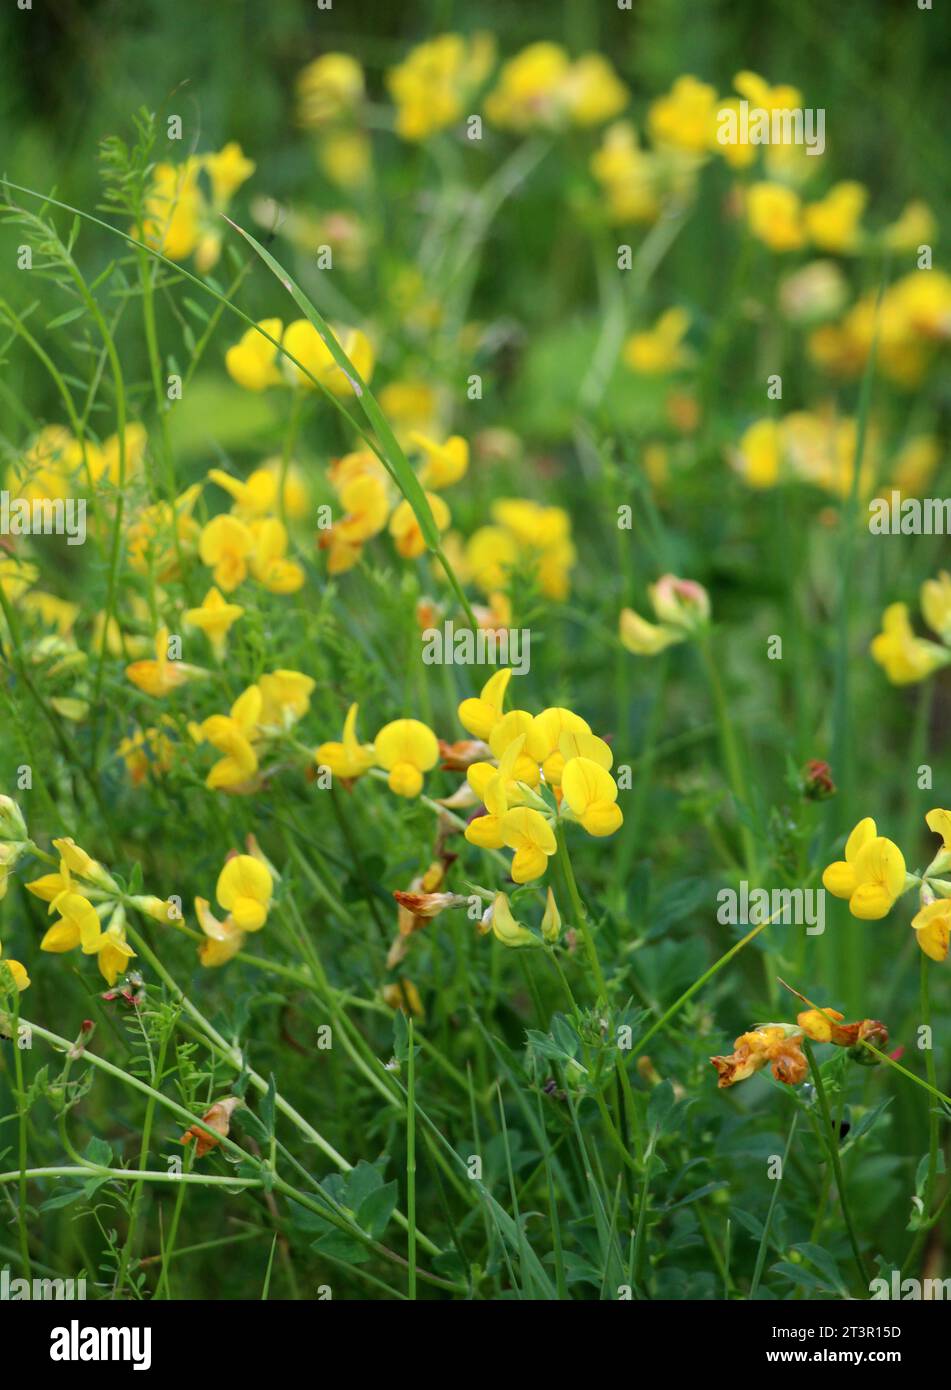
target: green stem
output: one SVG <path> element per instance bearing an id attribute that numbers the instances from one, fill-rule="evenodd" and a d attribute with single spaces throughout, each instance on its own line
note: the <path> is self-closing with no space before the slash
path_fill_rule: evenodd
<path id="1" fill-rule="evenodd" d="M 558 860 L 563 874 L 571 905 L 575 928 L 581 934 L 589 964 L 595 983 L 598 995 L 606 1003 L 608 999 L 608 991 L 592 930 L 581 901 L 567 847 L 564 823 L 560 823 L 557 828 Z"/>
<path id="2" fill-rule="evenodd" d="M 778 913 L 777 912 L 763 922 L 758 924 L 722 956 L 669 1007 L 665 1012 L 637 1042 L 632 1049 L 634 1056 L 638 1055 L 650 1039 L 668 1023 L 692 997 L 696 993 L 720 970 L 768 926 L 771 925 Z"/>
<path id="3" fill-rule="evenodd" d="M 727 776 L 737 807 L 737 815 L 746 803 L 744 773 L 730 713 L 709 635 L 704 633 L 698 643 L 712 695 Z M 747 875 L 751 881 L 756 879 L 756 855 L 754 839 L 748 826 L 741 822 L 740 832 Z"/>
<path id="4" fill-rule="evenodd" d="M 407 1093 L 407 1104 L 406 1108 L 407 1122 L 406 1151 L 408 1243 L 408 1295 L 411 1300 L 416 1300 L 416 1140 L 415 1117 L 415 1067 L 414 1022 L 411 1014 L 408 1018 Z"/>
<path id="5" fill-rule="evenodd" d="M 863 1288 L 868 1289 L 869 1277 L 857 1238 L 848 1202 L 840 1158 L 838 1134 L 833 1123 L 830 1109 L 820 1070 L 808 1039 L 803 1038 L 803 1049 L 807 1058 L 815 1087 L 819 1107 L 825 1126 L 825 1142 L 833 1169 L 842 1212 L 853 1254 Z"/>
<path id="6" fill-rule="evenodd" d="M 928 1216 L 933 1200 L 938 1168 L 939 1142 L 939 1116 L 935 1104 L 929 1104 L 928 1111 L 929 1150 L 927 1175 L 920 1223 L 902 1267 L 902 1275 L 912 1268 L 930 1227 Z M 920 971 L 920 1002 L 921 1014 L 920 1025 L 927 1029 L 929 1046 L 925 1051 L 925 1061 L 929 1087 L 936 1090 L 937 1075 L 931 1024 L 930 975 L 933 967 L 929 957 L 922 952 Z"/>

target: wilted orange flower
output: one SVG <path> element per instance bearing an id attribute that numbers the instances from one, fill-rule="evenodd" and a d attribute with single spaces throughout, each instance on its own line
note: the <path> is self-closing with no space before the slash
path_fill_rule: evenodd
<path id="1" fill-rule="evenodd" d="M 180 1143 L 185 1144 L 194 1139 L 196 1143 L 196 1158 L 202 1158 L 213 1148 L 220 1144 L 222 1138 L 228 1137 L 230 1130 L 230 1121 L 233 1111 L 240 1103 L 239 1098 L 229 1097 L 214 1104 L 201 1118 L 201 1127 L 197 1124 L 191 1126 L 181 1138 Z M 206 1132 L 206 1128 L 215 1131 L 219 1139 Z"/>
<path id="2" fill-rule="evenodd" d="M 735 1040 L 735 1052 L 728 1056 L 715 1056 L 710 1058 L 718 1073 L 718 1085 L 721 1089 L 734 1085 L 770 1064 L 775 1079 L 790 1085 L 799 1085 L 805 1080 L 808 1070 L 807 1060 L 801 1050 L 803 1033 L 789 1024 L 769 1024 L 743 1034 Z"/>

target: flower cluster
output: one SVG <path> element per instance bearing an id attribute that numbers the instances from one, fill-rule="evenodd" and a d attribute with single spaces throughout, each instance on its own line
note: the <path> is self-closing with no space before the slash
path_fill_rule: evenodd
<path id="1" fill-rule="evenodd" d="M 378 457 L 367 449 L 345 455 L 334 461 L 327 472 L 336 493 L 341 513 L 341 518 L 319 536 L 319 547 L 328 552 L 328 573 L 335 574 L 346 572 L 358 563 L 365 543 L 387 528 L 401 557 L 412 560 L 422 554 L 426 547 L 416 516 L 407 499 L 398 499 L 389 473 Z M 452 521 L 449 509 L 439 492 L 465 476 L 469 463 L 469 445 L 462 436 L 452 435 L 439 444 L 416 431 L 409 436 L 410 447 L 421 459 L 418 476 L 438 530 L 443 533 Z"/>
<path id="2" fill-rule="evenodd" d="M 843 1015 L 836 1010 L 811 1007 L 797 1014 L 797 1024 L 771 1023 L 761 1025 L 735 1039 L 733 1054 L 709 1058 L 718 1073 L 718 1087 L 724 1089 L 748 1078 L 769 1065 L 775 1079 L 789 1085 L 801 1085 L 808 1073 L 808 1060 L 801 1050 L 804 1039 L 850 1049 L 852 1059 L 861 1064 L 875 1064 L 876 1058 L 862 1044 L 866 1042 L 881 1050 L 888 1042 L 888 1030 L 877 1020 L 866 1019 L 850 1024 L 843 1024 Z"/>
<path id="3" fill-rule="evenodd" d="M 802 411 L 794 411 L 780 418 L 761 418 L 752 422 L 728 454 L 731 465 L 746 484 L 753 489 L 766 489 L 789 482 L 798 482 L 822 489 L 840 500 L 850 497 L 853 487 L 858 429 L 856 418 L 828 412 Z M 904 443 L 891 463 L 890 487 L 907 494 L 920 493 L 940 462 L 940 445 L 933 435 L 916 435 Z M 881 486 L 883 448 L 874 423 L 867 431 L 857 486 L 860 498 L 868 498 L 877 485 Z"/>
<path id="4" fill-rule="evenodd" d="M 226 350 L 225 363 L 229 375 L 243 389 L 257 393 L 274 386 L 283 386 L 311 391 L 317 389 L 315 382 L 337 397 L 345 397 L 356 393 L 357 385 L 338 364 L 327 342 L 308 319 L 295 320 L 285 327 L 281 318 L 266 318 L 245 332 L 238 342 Z M 376 355 L 370 341 L 362 330 L 339 325 L 331 325 L 331 331 L 363 381 L 368 381 L 372 375 Z M 285 349 L 278 362 L 279 347 Z"/>
<path id="5" fill-rule="evenodd" d="M 196 744 L 209 743 L 222 755 L 207 774 L 205 781 L 207 787 L 235 794 L 250 794 L 260 786 L 260 761 L 270 747 L 279 741 L 307 711 L 315 682 L 310 676 L 292 670 L 280 669 L 263 675 L 234 701 L 228 714 L 213 714 L 199 723 L 191 723 L 188 730 Z"/>
<path id="6" fill-rule="evenodd" d="M 543 877 L 549 859 L 557 850 L 556 828 L 567 821 L 577 821 L 593 837 L 611 836 L 624 821 L 617 802 L 618 788 L 610 772 L 614 758 L 608 744 L 594 734 L 585 720 L 570 709 L 552 706 L 535 715 L 521 708 L 502 713 L 511 671 L 503 668 L 489 679 L 479 696 L 462 701 L 458 713 L 461 724 L 480 742 L 467 769 L 467 783 L 485 809 L 466 826 L 465 839 L 483 849 L 512 849 L 511 878 L 519 884 Z M 483 751 L 494 755 L 494 762 L 478 755 Z"/>
<path id="7" fill-rule="evenodd" d="M 899 601 L 886 607 L 882 619 L 882 631 L 874 637 L 870 646 L 871 656 L 884 670 L 889 681 L 898 686 L 920 682 L 951 662 L 951 575 L 942 570 L 937 578 L 927 580 L 921 585 L 920 600 L 922 614 L 927 625 L 941 640 L 941 645 L 916 635 L 911 624 L 907 605 Z"/>
<path id="8" fill-rule="evenodd" d="M 823 872 L 823 885 L 836 897 L 848 900 L 851 915 L 864 920 L 879 920 L 887 915 L 900 896 L 916 887 L 919 891 L 920 909 L 911 922 L 919 946 L 930 959 L 941 961 L 947 957 L 951 939 L 951 881 L 939 877 L 951 867 L 951 812 L 936 807 L 925 816 L 928 827 L 943 840 L 941 847 L 921 876 L 907 872 L 904 855 L 898 845 L 877 833 L 876 822 L 866 817 L 852 831 L 846 843 L 844 860 L 831 863 Z"/>
<path id="9" fill-rule="evenodd" d="M 215 154 L 190 156 L 183 164 L 158 163 L 153 170 L 152 183 L 147 195 L 142 225 L 134 230 L 137 237 L 172 260 L 183 261 L 194 255 L 197 269 L 203 273 L 211 270 L 219 259 L 223 233 L 222 213 L 226 211 L 234 195 L 255 171 L 255 164 L 244 156 L 239 144 L 231 141 Z"/>

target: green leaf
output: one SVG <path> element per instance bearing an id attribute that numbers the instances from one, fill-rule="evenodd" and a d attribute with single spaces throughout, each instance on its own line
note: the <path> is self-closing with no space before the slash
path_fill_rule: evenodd
<path id="1" fill-rule="evenodd" d="M 370 1257 L 370 1253 L 364 1245 L 354 1238 L 337 1230 L 332 1230 L 312 1244 L 311 1248 L 318 1252 L 350 1265 L 365 1263 Z"/>
<path id="2" fill-rule="evenodd" d="M 374 1239 L 380 1239 L 396 1206 L 398 1193 L 396 1180 L 392 1180 L 369 1193 L 355 1212 L 356 1219 L 361 1228 Z"/>
<path id="3" fill-rule="evenodd" d="M 664 1080 L 654 1087 L 651 1093 L 647 1109 L 647 1117 L 648 1127 L 654 1132 L 658 1134 L 662 1133 L 675 1104 L 675 1097 L 672 1085 L 669 1080 Z"/>
<path id="4" fill-rule="evenodd" d="M 62 314 L 50 322 L 46 325 L 47 331 L 51 331 L 57 328 L 70 323 L 81 317 L 86 311 L 85 305 L 80 305 Z"/>
<path id="5" fill-rule="evenodd" d="M 111 1145 L 99 1138 L 93 1137 L 87 1145 L 84 1156 L 88 1161 L 102 1167 L 108 1167 L 112 1165 L 113 1151 Z"/>

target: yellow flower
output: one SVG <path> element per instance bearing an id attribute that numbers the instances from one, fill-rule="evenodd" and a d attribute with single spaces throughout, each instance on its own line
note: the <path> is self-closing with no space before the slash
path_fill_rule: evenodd
<path id="1" fill-rule="evenodd" d="M 221 967 L 232 959 L 242 948 L 246 935 L 235 924 L 230 913 L 222 923 L 211 912 L 208 900 L 201 898 L 196 898 L 194 903 L 196 916 L 203 932 L 208 939 L 200 944 L 198 952 L 201 965 L 207 968 Z"/>
<path id="2" fill-rule="evenodd" d="M 734 460 L 737 470 L 749 486 L 759 489 L 773 487 L 779 482 L 782 458 L 781 436 L 778 424 L 774 419 L 762 419 L 750 425 L 739 440 Z"/>
<path id="3" fill-rule="evenodd" d="M 265 515 L 274 509 L 276 499 L 278 479 L 275 473 L 263 468 L 253 471 L 246 481 L 232 476 L 220 469 L 209 469 L 208 478 L 226 491 L 233 498 L 233 513 L 243 520 L 251 520 Z"/>
<path id="4" fill-rule="evenodd" d="M 882 619 L 882 631 L 871 641 L 870 650 L 873 659 L 884 669 L 889 681 L 897 685 L 914 683 L 923 680 L 951 660 L 951 654 L 944 648 L 916 636 L 910 624 L 907 605 L 903 603 L 895 603 L 887 606 Z"/>
<path id="5" fill-rule="evenodd" d="M 192 679 L 205 676 L 205 672 L 199 668 L 177 660 L 170 660 L 168 654 L 169 635 L 167 627 L 162 627 L 156 635 L 155 644 L 155 659 L 148 659 L 130 663 L 125 670 L 125 675 L 137 688 L 154 697 L 161 698 Z"/>
<path id="6" fill-rule="evenodd" d="M 205 783 L 209 789 L 233 790 L 245 786 L 258 770 L 258 758 L 252 744 L 262 707 L 262 693 L 256 684 L 245 690 L 232 705 L 229 715 L 212 715 L 193 730 L 198 741 L 206 741 L 225 755 L 209 771 Z"/>
<path id="7" fill-rule="evenodd" d="M 625 607 L 620 613 L 619 626 L 619 639 L 626 649 L 636 655 L 651 656 L 656 655 L 671 645 L 685 640 L 685 634 L 668 627 L 651 623 L 633 610 Z"/>
<path id="8" fill-rule="evenodd" d="M 23 992 L 30 984 L 30 979 L 26 970 L 21 963 L 13 959 L 0 959 L 0 984 L 2 984 L 3 970 L 4 966 L 10 972 L 17 992 Z M 2 943 L 0 943 L 0 958 L 2 958 Z"/>
<path id="9" fill-rule="evenodd" d="M 409 502 L 404 498 L 394 510 L 389 523 L 389 533 L 393 538 L 398 553 L 404 558 L 412 559 L 422 555 L 427 548 L 416 516 Z M 451 523 L 451 514 L 445 501 L 436 493 L 426 491 L 425 495 L 438 530 L 443 533 Z"/>
<path id="10" fill-rule="evenodd" d="M 261 468 L 255 471 L 248 479 L 249 485 L 263 473 L 273 479 L 275 494 L 274 506 L 291 521 L 302 520 L 308 517 L 310 510 L 310 493 L 307 479 L 301 467 L 292 461 L 286 464 L 281 456 L 273 456 L 265 461 Z M 283 480 L 283 491 L 279 490 Z"/>
<path id="11" fill-rule="evenodd" d="M 493 934 L 502 945 L 510 948 L 540 945 L 538 939 L 526 928 L 517 922 L 512 913 L 508 897 L 505 893 L 499 892 L 495 897 L 489 912 L 489 923 Z"/>
<path id="12" fill-rule="evenodd" d="M 312 377 L 337 397 L 341 397 L 356 393 L 360 388 L 337 364 L 328 344 L 309 320 L 301 319 L 289 324 L 285 331 L 282 345 L 310 375 L 306 375 L 293 363 L 286 363 L 290 381 L 306 390 L 316 389 Z M 331 325 L 330 330 L 363 381 L 367 383 L 372 375 L 375 360 L 373 349 L 365 333 L 358 329 Z"/>
<path id="13" fill-rule="evenodd" d="M 469 444 L 462 436 L 452 435 L 442 444 L 438 444 L 418 432 L 412 432 L 409 439 L 426 457 L 426 462 L 420 474 L 420 480 L 424 487 L 438 489 L 450 486 L 465 476 L 469 465 Z"/>
<path id="14" fill-rule="evenodd" d="M 254 546 L 250 561 L 251 569 L 255 578 L 271 593 L 285 595 L 299 591 L 304 585 L 305 575 L 301 566 L 295 561 L 286 558 L 288 539 L 286 526 L 274 516 L 251 521 L 250 526 Z"/>
<path id="15" fill-rule="evenodd" d="M 462 701 L 458 707 L 457 715 L 464 728 L 478 739 L 487 740 L 494 726 L 502 716 L 502 707 L 512 672 L 511 668 L 501 668 L 492 675 L 483 687 L 479 697 L 471 697 Z"/>
<path id="16" fill-rule="evenodd" d="M 62 953 L 80 946 L 84 954 L 97 954 L 102 925 L 94 906 L 82 895 L 73 891 L 66 891 L 58 895 L 50 904 L 50 912 L 57 911 L 61 918 L 49 928 L 43 938 L 40 949 L 47 952 Z"/>
<path id="17" fill-rule="evenodd" d="M 877 920 L 886 916 L 896 900 L 905 891 L 906 877 L 905 860 L 899 847 L 887 838 L 878 836 L 875 821 L 866 817 L 854 828 L 846 843 L 845 860 L 832 863 L 823 872 L 823 885 L 837 898 L 848 899 L 851 915 L 863 920 Z"/>
<path id="18" fill-rule="evenodd" d="M 226 602 L 218 588 L 213 586 L 205 595 L 200 607 L 186 610 L 183 616 L 186 623 L 200 628 L 207 636 L 217 659 L 222 660 L 226 654 L 227 644 L 227 635 L 231 627 L 244 613 L 244 607 Z"/>
<path id="19" fill-rule="evenodd" d="M 315 687 L 315 681 L 305 674 L 287 669 L 280 669 L 260 677 L 258 684 L 262 699 L 259 722 L 263 727 L 286 731 L 308 712 L 311 695 Z"/>
<path id="20" fill-rule="evenodd" d="M 883 234 L 883 240 L 886 247 L 894 252 L 916 252 L 920 246 L 933 244 L 937 231 L 937 224 L 930 207 L 923 200 L 913 200 L 907 204 L 896 221 L 885 228 Z"/>
<path id="21" fill-rule="evenodd" d="M 180 166 L 160 162 L 152 171 L 152 182 L 145 201 L 145 218 L 136 235 L 171 259 L 181 261 L 194 253 L 198 270 L 203 273 L 211 269 L 219 259 L 222 240 L 222 220 L 219 214 L 224 212 L 238 188 L 253 174 L 256 165 L 244 156 L 239 144 L 231 141 L 219 152 L 203 156 L 192 156 Z M 211 187 L 211 202 L 204 196 L 199 179 L 202 172 L 206 173 Z"/>
<path id="22" fill-rule="evenodd" d="M 493 124 L 519 131 L 556 125 L 564 114 L 565 85 L 570 73 L 570 60 L 564 49 L 552 42 L 538 42 L 529 45 L 502 66 L 495 86 L 485 100 L 484 107 L 487 119 Z"/>
<path id="23" fill-rule="evenodd" d="M 181 166 L 164 163 L 157 164 L 153 170 L 151 186 L 145 202 L 145 218 L 141 231 L 142 240 L 171 259 L 179 262 L 191 255 L 200 241 L 200 225 L 204 201 L 198 180 L 200 164 L 194 157 Z"/>
<path id="24" fill-rule="evenodd" d="M 359 558 L 363 543 L 377 534 L 385 527 L 390 508 L 386 477 L 381 472 L 382 467 L 372 455 L 357 452 L 339 460 L 333 471 L 333 477 L 344 513 L 341 519 L 320 536 L 320 548 L 329 550 L 328 570 L 330 574 L 342 573 L 351 568 Z"/>
<path id="25" fill-rule="evenodd" d="M 331 52 L 324 54 L 304 67 L 298 75 L 296 83 L 298 106 L 297 111 L 299 124 L 305 128 L 319 128 L 349 116 L 362 101 L 364 94 L 364 77 L 362 67 L 358 61 L 346 53 Z"/>
<path id="26" fill-rule="evenodd" d="M 802 106 L 802 99 L 798 90 L 790 86 L 778 86 L 773 88 L 760 76 L 750 71 L 742 71 L 735 76 L 733 82 L 734 88 L 751 107 L 770 113 L 774 110 L 793 110 Z M 711 149 L 722 155 L 731 168 L 745 168 L 755 162 L 758 147 L 741 137 L 750 133 L 737 126 L 735 141 L 720 141 L 717 137 L 723 112 L 735 111 L 739 115 L 740 98 L 728 98 L 718 104 L 716 132 L 711 142 Z"/>
<path id="27" fill-rule="evenodd" d="M 951 811 L 937 808 L 929 812 L 925 817 L 928 827 L 935 833 L 942 837 L 942 847 L 944 851 L 951 853 Z"/>
<path id="28" fill-rule="evenodd" d="M 253 855 L 234 855 L 227 861 L 218 878 L 216 889 L 216 898 L 221 907 L 230 913 L 236 927 L 243 932 L 253 932 L 261 929 L 266 921 L 273 890 L 272 876 L 265 865 Z"/>
<path id="29" fill-rule="evenodd" d="M 661 315 L 652 329 L 632 334 L 623 345 L 623 360 L 631 370 L 642 375 L 657 375 L 674 371 L 683 366 L 690 360 L 682 341 L 689 327 L 689 315 L 681 308 L 672 308 Z"/>
<path id="30" fill-rule="evenodd" d="M 549 823 L 541 813 L 530 807 L 518 806 L 505 812 L 501 820 L 501 828 L 504 845 L 515 851 L 511 867 L 511 876 L 516 883 L 524 883 L 540 877 L 545 873 L 548 857 L 556 853 L 557 845 L 555 835 Z"/>
<path id="31" fill-rule="evenodd" d="M 129 960 L 135 957 L 135 953 L 127 943 L 124 921 L 124 910 L 120 905 L 116 910 L 108 929 L 100 934 L 96 944 L 99 972 L 111 988 L 119 975 L 125 971 Z"/>
<path id="32" fill-rule="evenodd" d="M 951 899 L 938 899 L 923 907 L 912 920 L 911 926 L 915 929 L 917 942 L 924 953 L 933 960 L 942 961 L 947 957 L 951 940 Z"/>
<path id="33" fill-rule="evenodd" d="M 570 119 L 576 126 L 587 127 L 598 125 L 618 115 L 627 104 L 629 97 L 628 89 L 618 77 L 609 61 L 598 52 L 581 55 L 571 66 L 565 84 L 565 106 Z"/>
<path id="34" fill-rule="evenodd" d="M 500 761 L 517 739 L 521 750 L 532 724 L 532 717 L 529 712 L 522 710 L 513 710 L 503 716 L 493 727 L 488 740 L 491 751 Z M 532 787 L 537 786 L 539 781 L 539 764 L 525 752 L 520 752 L 510 775 L 514 780 L 523 782 Z"/>
<path id="35" fill-rule="evenodd" d="M 816 245 L 824 251 L 847 253 L 857 250 L 859 239 L 859 221 L 866 205 L 868 194 L 864 186 L 856 181 L 847 181 L 836 184 L 821 201 L 806 206 L 804 215 L 806 231 Z"/>
<path id="36" fill-rule="evenodd" d="M 211 183 L 213 198 L 216 207 L 225 208 L 235 193 L 255 172 L 256 164 L 244 156 L 240 145 L 233 141 L 223 147 L 221 151 L 204 156 L 203 164 Z"/>
<path id="37" fill-rule="evenodd" d="M 242 336 L 238 343 L 227 350 L 225 358 L 226 369 L 234 381 L 246 390 L 261 392 L 270 386 L 282 384 L 283 378 L 277 363 L 278 346 L 269 339 L 281 340 L 283 324 L 279 318 L 270 318 L 259 321 L 257 328 L 249 328 Z M 268 334 L 269 338 L 264 337 L 259 329 Z"/>
<path id="38" fill-rule="evenodd" d="M 618 788 L 611 774 L 598 763 L 588 757 L 576 756 L 566 760 L 562 773 L 561 784 L 565 801 L 585 829 L 593 836 L 601 837 L 613 834 L 623 822 L 621 810 L 616 804 Z"/>
<path id="39" fill-rule="evenodd" d="M 475 581 L 489 593 L 504 584 L 507 567 L 517 562 L 535 572 L 541 590 L 548 597 L 562 599 L 568 595 L 569 573 L 577 558 L 571 538 L 571 521 L 569 513 L 561 507 L 541 505 L 528 499 L 499 498 L 492 505 L 492 517 L 508 534 L 507 543 L 500 547 L 497 539 L 492 540 L 488 553 L 476 563 L 473 546 L 469 556 Z M 497 528 L 483 528 L 483 532 L 495 533 Z"/>
<path id="40" fill-rule="evenodd" d="M 32 592 L 25 594 L 20 602 L 20 610 L 28 614 L 35 614 L 44 626 L 55 629 L 58 635 L 65 638 L 71 636 L 73 627 L 81 611 L 79 605 L 70 602 L 34 589 Z"/>
<path id="41" fill-rule="evenodd" d="M 806 239 L 799 196 L 792 189 L 780 184 L 768 182 L 759 182 L 750 186 L 747 192 L 746 212 L 751 234 L 774 251 L 782 253 L 798 249 L 804 245 Z"/>
<path id="42" fill-rule="evenodd" d="M 0 587 L 11 602 L 17 602 L 39 575 L 36 567 L 14 556 L 11 557 L 0 551 Z"/>
<path id="43" fill-rule="evenodd" d="M 326 742 L 315 750 L 316 765 L 328 767 L 333 776 L 349 780 L 363 775 L 374 763 L 375 752 L 373 746 L 359 743 L 356 733 L 356 723 L 359 706 L 354 702 L 349 708 L 344 722 L 342 742 Z"/>
<path id="44" fill-rule="evenodd" d="M 660 172 L 658 159 L 640 146 L 634 125 L 627 121 L 619 121 L 610 126 L 605 133 L 601 145 L 591 158 L 591 171 L 607 196 L 609 217 L 612 222 L 653 222 L 660 213 Z"/>
<path id="45" fill-rule="evenodd" d="M 516 768 L 524 742 L 524 734 L 519 734 L 508 745 L 501 756 L 497 768 L 486 762 L 473 763 L 467 770 L 467 782 L 484 803 L 486 814 L 476 817 L 468 822 L 464 834 L 467 841 L 482 848 L 499 849 L 505 844 L 504 817 L 510 808 L 510 803 L 521 800 L 515 780 Z"/>
<path id="46" fill-rule="evenodd" d="M 465 114 L 465 101 L 486 76 L 494 58 L 495 44 L 490 34 L 478 33 L 468 39 L 459 34 L 447 33 L 435 37 L 412 49 L 402 63 L 387 72 L 387 87 L 397 106 L 396 133 L 405 140 L 420 141 L 453 124 Z"/>
<path id="47" fill-rule="evenodd" d="M 318 149 L 318 157 L 321 167 L 331 181 L 339 187 L 348 190 L 359 189 L 366 181 L 371 169 L 372 145 L 367 134 L 360 130 L 330 130 L 322 136 Z M 346 235 L 340 239 L 340 262 L 344 269 L 361 268 L 365 260 L 364 229 L 357 217 L 349 218 L 347 214 L 331 214 L 324 225 L 340 228 Z"/>
<path id="48" fill-rule="evenodd" d="M 466 544 L 464 563 L 471 575 L 473 582 L 486 594 L 504 587 L 508 582 L 510 573 L 517 563 L 519 554 L 519 546 L 514 536 L 500 526 L 482 526 L 473 533 Z"/>
<path id="49" fill-rule="evenodd" d="M 648 126 L 655 145 L 667 146 L 699 156 L 708 152 L 716 125 L 717 99 L 716 89 L 690 75 L 683 75 L 676 79 L 669 93 L 655 100 L 649 108 Z"/>
<path id="50" fill-rule="evenodd" d="M 238 587 L 247 576 L 249 558 L 254 548 L 254 535 L 246 524 L 230 514 L 221 514 L 211 519 L 202 529 L 199 544 L 199 554 L 203 564 L 212 569 L 215 582 L 224 592 L 229 593 Z"/>
<path id="51" fill-rule="evenodd" d="M 927 579 L 921 586 L 920 598 L 922 614 L 929 628 L 934 632 L 947 644 L 951 644 L 951 575 L 946 571 L 941 571 L 936 579 Z"/>
<path id="52" fill-rule="evenodd" d="M 527 755 L 540 765 L 547 782 L 552 785 L 559 785 L 565 760 L 560 750 L 560 742 L 564 734 L 590 734 L 590 727 L 585 720 L 569 709 L 560 707 L 550 707 L 533 718 L 526 735 L 525 748 Z"/>
<path id="53" fill-rule="evenodd" d="M 120 452 L 118 435 L 114 434 L 107 439 L 99 450 L 87 444 L 87 460 L 90 472 L 95 482 L 105 479 L 114 486 L 118 486 L 120 479 Z M 147 443 L 147 432 L 141 424 L 134 422 L 127 426 L 124 434 L 125 476 L 127 482 L 139 471 Z"/>
<path id="54" fill-rule="evenodd" d="M 375 758 L 378 765 L 389 773 L 388 785 L 395 794 L 407 797 L 416 797 L 423 788 L 423 774 L 435 766 L 439 756 L 438 740 L 430 728 L 419 720 L 403 718 L 387 723 L 377 734 L 374 746 Z"/>

